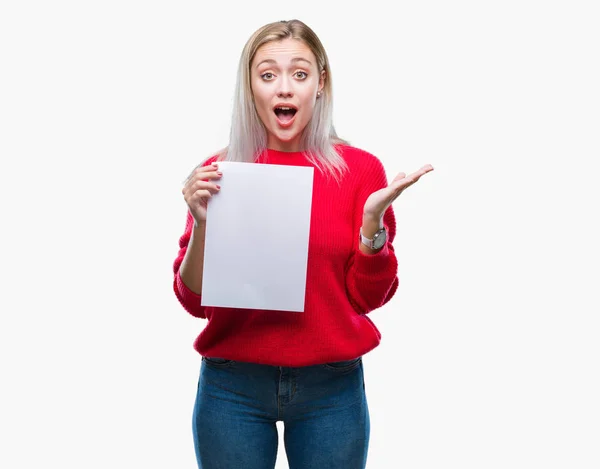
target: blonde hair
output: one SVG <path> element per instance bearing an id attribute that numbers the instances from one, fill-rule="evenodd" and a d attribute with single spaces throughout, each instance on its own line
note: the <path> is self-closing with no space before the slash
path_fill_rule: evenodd
<path id="1" fill-rule="evenodd" d="M 330 66 L 326 52 L 318 36 L 304 23 L 296 19 L 287 21 L 280 21 L 267 24 L 258 29 L 249 39 L 244 47 L 239 61 L 233 107 L 229 145 L 218 152 L 218 161 L 254 162 L 257 156 L 266 149 L 267 141 L 266 130 L 258 115 L 253 98 L 250 70 L 251 64 L 258 49 L 265 44 L 290 38 L 301 41 L 312 51 L 316 59 L 319 73 L 325 72 L 324 86 L 320 98 L 316 100 L 313 116 L 303 131 L 301 138 L 303 148 L 308 160 L 320 170 L 332 175 L 338 181 L 347 167 L 345 161 L 336 151 L 334 145 L 349 143 L 337 136 L 332 119 L 332 90 Z"/>

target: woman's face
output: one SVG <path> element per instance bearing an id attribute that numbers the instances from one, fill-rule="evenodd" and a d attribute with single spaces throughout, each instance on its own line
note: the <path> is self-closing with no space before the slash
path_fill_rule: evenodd
<path id="1" fill-rule="evenodd" d="M 289 38 L 279 41 L 275 41 L 265 44 L 258 49 L 251 64 L 251 84 L 256 108 L 259 116 L 267 131 L 267 148 L 281 151 L 302 151 L 300 139 L 302 132 L 312 117 L 318 91 L 322 89 L 324 82 L 324 73 L 319 73 L 315 57 L 311 50 L 301 41 Z"/>

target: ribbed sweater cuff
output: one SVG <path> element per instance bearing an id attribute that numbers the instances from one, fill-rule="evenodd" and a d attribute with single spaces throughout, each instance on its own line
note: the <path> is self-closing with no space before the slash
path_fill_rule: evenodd
<path id="1" fill-rule="evenodd" d="M 198 294 L 190 290 L 181 279 L 179 271 L 175 275 L 175 284 L 177 291 L 178 296 L 182 304 L 187 311 L 194 316 L 204 318 L 203 308 L 201 305 L 201 295 Z"/>
<path id="2" fill-rule="evenodd" d="M 397 261 L 394 253 L 390 250 L 388 241 L 381 250 L 373 254 L 367 254 L 358 249 L 355 258 L 355 271 L 358 273 L 369 276 L 381 274 L 385 272 L 393 273 L 395 274 L 397 270 Z"/>

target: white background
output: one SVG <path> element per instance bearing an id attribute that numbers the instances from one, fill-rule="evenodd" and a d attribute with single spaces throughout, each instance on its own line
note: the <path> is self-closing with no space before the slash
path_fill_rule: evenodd
<path id="1" fill-rule="evenodd" d="M 394 244 L 400 260 L 400 289 L 392 302 L 371 315 L 383 334 L 382 344 L 364 359 L 372 428 L 368 469 L 600 468 L 600 334 L 597 161 L 600 155 L 599 17 L 593 1 L 470 1 L 368 2 L 296 1 L 214 2 L 184 1 L 8 1 L 0 7 L 0 197 L 2 213 L 0 323 L 0 466 L 4 468 L 195 468 L 190 419 L 200 361 L 191 344 L 204 325 L 181 309 L 171 289 L 172 267 L 187 212 L 180 190 L 183 179 L 200 160 L 226 145 L 237 61 L 245 41 L 255 29 L 271 21 L 298 18 L 310 25 L 323 41 L 331 60 L 337 132 L 354 144 L 379 156 L 391 176 L 430 163 L 436 168 L 395 202 L 399 231 Z M 277 468 L 288 467 L 281 445 Z"/>

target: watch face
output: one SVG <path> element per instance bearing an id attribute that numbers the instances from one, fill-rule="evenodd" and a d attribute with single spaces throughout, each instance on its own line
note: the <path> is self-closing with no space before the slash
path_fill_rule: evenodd
<path id="1" fill-rule="evenodd" d="M 387 233 L 385 229 L 381 229 L 383 230 L 378 231 L 374 237 L 373 241 L 373 245 L 374 249 L 379 249 L 384 246 L 384 245 L 386 241 Z"/>

